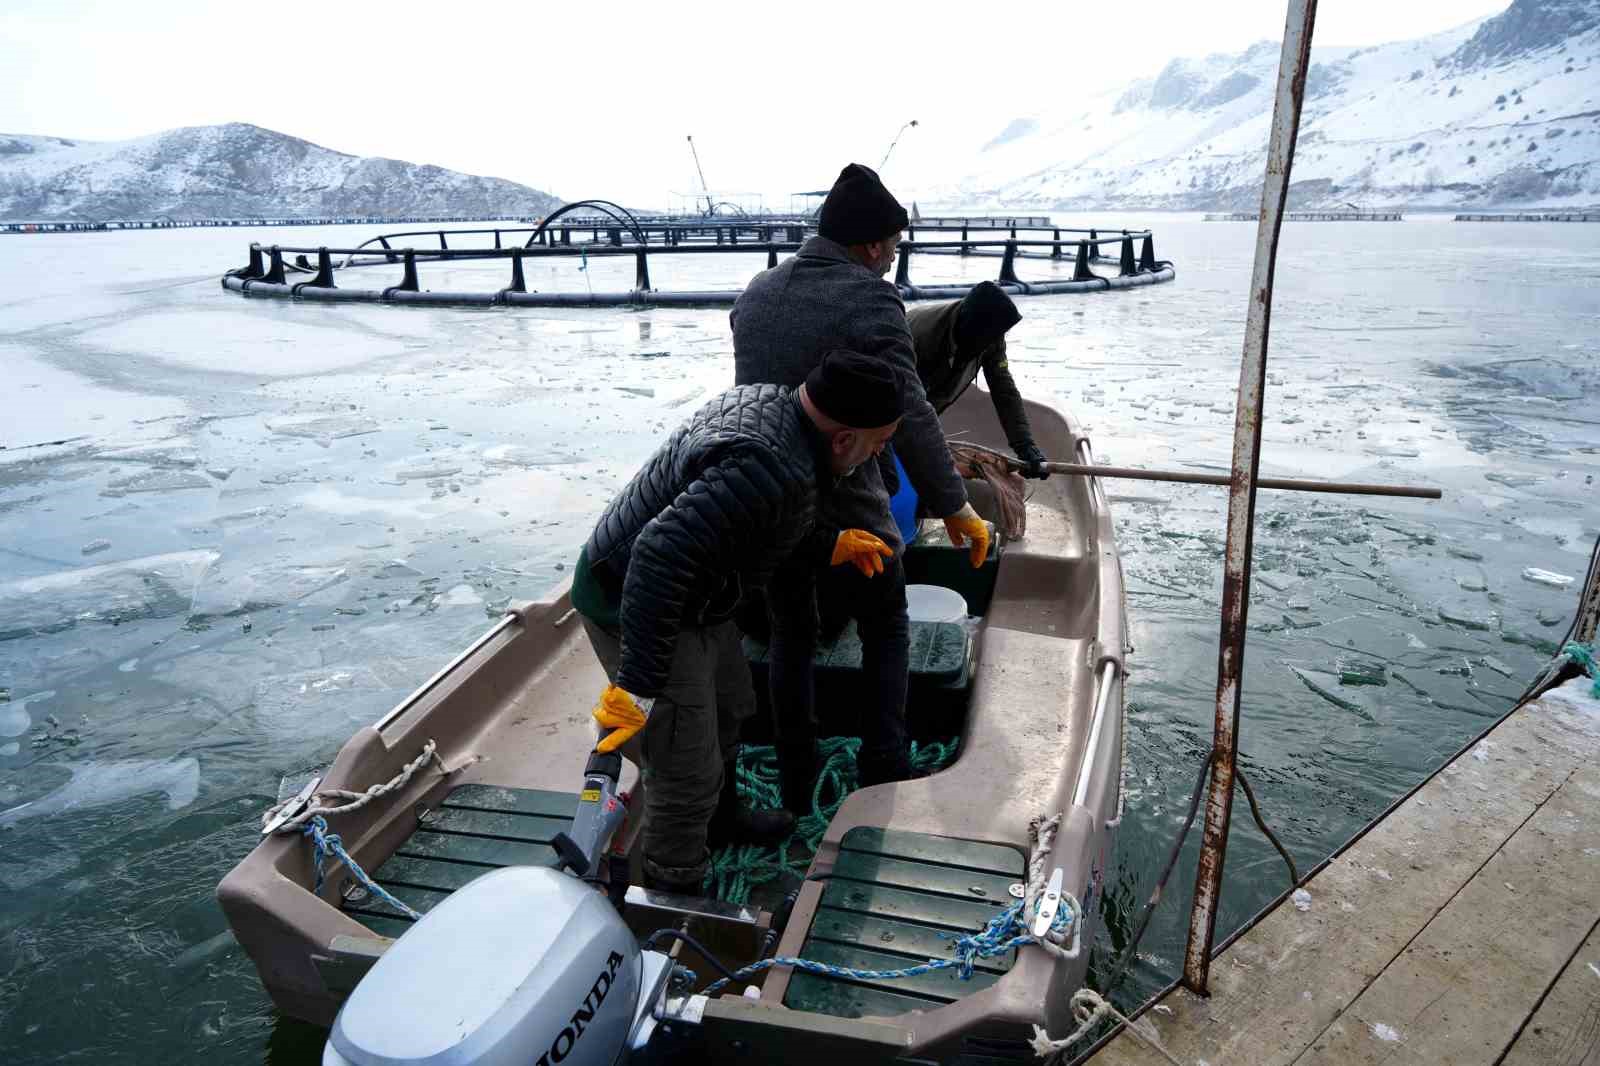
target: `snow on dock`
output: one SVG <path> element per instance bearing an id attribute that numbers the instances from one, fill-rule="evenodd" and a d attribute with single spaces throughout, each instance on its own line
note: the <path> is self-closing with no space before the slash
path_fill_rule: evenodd
<path id="1" fill-rule="evenodd" d="M 1336 1064 L 1389 1062 L 1522 1065 L 1586 1061 L 1600 1052 L 1594 1012 L 1600 977 L 1600 760 L 1600 707 L 1591 679 L 1579 677 L 1521 706 L 1328 862 L 1289 906 L 1280 903 L 1216 956 L 1210 972 L 1210 999 L 1175 988 L 1133 1023 L 1183 1063 Z M 1094 1066 L 1163 1066 L 1170 1061 L 1125 1030 L 1088 1059 Z"/>

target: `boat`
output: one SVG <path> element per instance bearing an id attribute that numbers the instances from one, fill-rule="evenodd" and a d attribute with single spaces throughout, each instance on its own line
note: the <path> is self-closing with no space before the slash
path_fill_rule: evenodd
<path id="1" fill-rule="evenodd" d="M 1074 1026 L 1069 998 L 1082 986 L 1123 802 L 1123 690 L 1126 614 L 1121 565 L 1106 497 L 1096 477 L 1058 476 L 1031 484 L 1025 537 L 994 545 L 985 566 L 974 569 L 933 520 L 907 549 L 908 580 L 953 588 L 967 603 L 967 622 L 914 622 L 914 648 L 943 648 L 914 664 L 907 718 L 912 734 L 959 736 L 955 760 L 929 776 L 856 790 L 838 805 L 798 890 L 771 908 L 668 896 L 619 882 L 638 861 L 614 863 L 611 895 L 632 930 L 685 929 L 732 967 L 772 956 L 814 960 L 828 973 L 777 965 L 724 997 L 698 995 L 705 979 L 674 1000 L 675 1031 L 693 1030 L 694 1057 L 814 1062 L 824 1052 L 855 1062 L 910 1057 L 925 1062 L 1030 1060 L 1033 1026 L 1059 1033 Z M 217 888 L 222 908 L 280 1012 L 327 1027 L 363 978 L 386 968 L 453 909 L 442 905 L 475 881 L 515 893 L 513 870 L 560 867 L 559 836 L 572 826 L 594 734 L 589 711 L 606 681 L 562 586 L 538 601 L 520 604 L 381 719 L 350 737 L 320 780 L 275 813 L 278 830 L 316 794 L 362 796 L 358 807 L 326 818 L 338 840 L 318 851 L 302 832 L 268 832 Z M 905 978 L 862 977 L 950 956 L 956 936 L 977 933 L 1026 893 L 1032 905 L 1043 877 L 1062 894 L 1072 950 L 1025 941 L 1002 954 Z M 1004 448 L 990 395 L 974 385 L 942 417 L 951 440 Z M 1031 401 L 1027 412 L 1043 451 L 1093 464 L 1091 443 L 1064 413 Z M 848 702 L 848 662 L 817 683 L 838 693 L 819 708 Z M 1062 816 L 1047 854 L 1030 852 L 1039 817 Z M 402 996 L 383 1005 L 394 1026 L 433 1000 L 404 1008 Z M 526 1060 L 575 1035 L 559 1027 Z M 638 827 L 621 830 L 616 853 L 628 855 Z M 427 917 L 416 924 L 384 895 Z M 630 766 L 620 788 L 638 788 Z M 677 959 L 704 970 L 691 951 Z"/>

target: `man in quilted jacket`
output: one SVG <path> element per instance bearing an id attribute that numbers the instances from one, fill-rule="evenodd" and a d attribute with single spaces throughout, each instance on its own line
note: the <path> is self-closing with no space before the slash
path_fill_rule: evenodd
<path id="1" fill-rule="evenodd" d="M 987 555 L 989 532 L 968 501 L 938 419 L 917 375 L 917 357 L 900 294 L 886 278 L 909 216 L 870 168 L 852 163 L 842 170 L 819 211 L 818 235 L 807 240 L 794 257 L 754 277 L 731 312 L 736 382 L 796 385 L 829 350 L 840 346 L 869 355 L 902 376 L 909 394 L 904 420 L 892 443 L 926 511 L 944 520 L 953 544 L 970 543 L 974 567 Z M 860 782 L 867 786 L 910 776 L 905 711 L 909 663 L 909 632 L 900 534 L 890 511 L 882 463 L 865 463 L 833 493 L 826 512 L 838 526 L 860 526 L 896 549 L 881 580 L 858 582 L 846 573 L 841 600 L 858 623 L 868 703 L 859 710 L 863 741 L 858 763 Z M 790 567 L 775 577 L 769 598 L 771 694 L 785 806 L 808 813 L 816 769 L 816 733 L 812 663 L 817 639 L 816 572 Z"/>
<path id="2" fill-rule="evenodd" d="M 751 677 L 733 616 L 745 591 L 762 587 L 774 570 L 798 554 L 809 568 L 850 563 L 864 574 L 880 573 L 892 549 L 865 531 L 824 525 L 818 508 L 840 479 L 873 460 L 897 430 L 905 403 L 904 383 L 883 362 L 847 350 L 828 353 L 795 390 L 767 384 L 737 387 L 712 400 L 672 434 L 607 508 L 578 557 L 571 598 L 610 681 L 594 713 L 605 732 L 596 750 L 622 749 L 641 765 L 645 783 L 644 866 L 648 887 L 695 894 L 707 872 L 709 843 L 782 841 L 793 827 L 793 816 L 785 812 L 749 812 L 739 805 L 732 766 L 741 721 L 756 707 Z"/>

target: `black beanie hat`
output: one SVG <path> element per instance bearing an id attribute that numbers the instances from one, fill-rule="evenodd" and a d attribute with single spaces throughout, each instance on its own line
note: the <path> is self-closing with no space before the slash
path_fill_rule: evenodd
<path id="1" fill-rule="evenodd" d="M 958 349 L 964 353 L 975 353 L 985 350 L 997 341 L 1023 317 L 1009 296 L 993 281 L 984 281 L 975 286 L 962 300 L 956 312 L 954 331 Z"/>
<path id="2" fill-rule="evenodd" d="M 884 359 L 871 357 L 845 349 L 829 351 L 807 377 L 804 386 L 809 399 L 824 415 L 848 427 L 862 429 L 878 428 L 892 423 L 905 412 L 905 393 L 899 373 Z"/>
<path id="3" fill-rule="evenodd" d="M 884 239 L 906 228 L 909 221 L 906 211 L 881 182 L 876 172 L 861 164 L 849 164 L 840 173 L 820 208 L 818 227 L 819 235 L 845 246 L 868 243 Z"/>

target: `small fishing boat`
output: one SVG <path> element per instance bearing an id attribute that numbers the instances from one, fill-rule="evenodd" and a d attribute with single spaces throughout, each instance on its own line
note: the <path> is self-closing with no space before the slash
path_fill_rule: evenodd
<path id="1" fill-rule="evenodd" d="M 219 901 L 278 1009 L 299 1019 L 330 1026 L 348 997 L 325 1062 L 446 1061 L 426 1056 L 459 1043 L 463 1062 L 474 1025 L 523 1042 L 523 1061 L 615 1061 L 654 1038 L 688 1040 L 696 1057 L 812 1062 L 830 1052 L 855 1062 L 881 1059 L 1027 1061 L 1035 1024 L 1059 1034 L 1075 1025 L 1068 1000 L 1082 984 L 1120 814 L 1126 621 L 1121 567 L 1106 499 L 1097 478 L 1061 476 L 1030 483 L 1026 536 L 996 545 L 984 567 L 973 569 L 935 521 L 906 550 L 909 581 L 953 589 L 965 602 L 966 621 L 915 621 L 908 721 L 913 737 L 959 737 L 955 760 L 927 777 L 857 790 L 838 805 L 799 888 L 772 909 L 669 896 L 625 884 L 638 826 L 626 825 L 614 838 L 609 904 L 564 860 L 594 735 L 589 710 L 606 680 L 572 611 L 567 587 L 514 610 L 380 720 L 354 734 L 319 781 L 276 810 L 260 844 L 219 884 Z M 655 942 L 602 951 L 598 978 L 580 950 L 516 950 L 531 937 L 582 940 L 596 900 L 640 937 L 657 928 L 680 931 L 729 969 L 776 956 L 812 965 L 773 964 L 723 997 L 698 995 L 706 981 L 652 962 Z M 1006 444 L 989 395 L 974 386 L 942 418 L 951 439 L 996 447 Z M 1089 442 L 1061 412 L 1030 402 L 1028 414 L 1044 452 L 1093 464 Z M 837 649 L 819 669 L 819 707 L 846 706 L 860 667 Z M 959 943 L 1019 914 L 1017 925 L 1040 933 L 962 953 Z M 463 995 L 473 1022 L 427 1020 Z M 600 1038 L 595 1013 L 620 1003 L 622 1015 Z M 433 1027 L 410 1051 L 398 1050 L 408 1026 Z M 509 967 L 483 989 L 462 993 L 480 974 Z M 672 962 L 706 967 L 679 942 Z M 618 790 L 638 786 L 630 767 Z"/>

